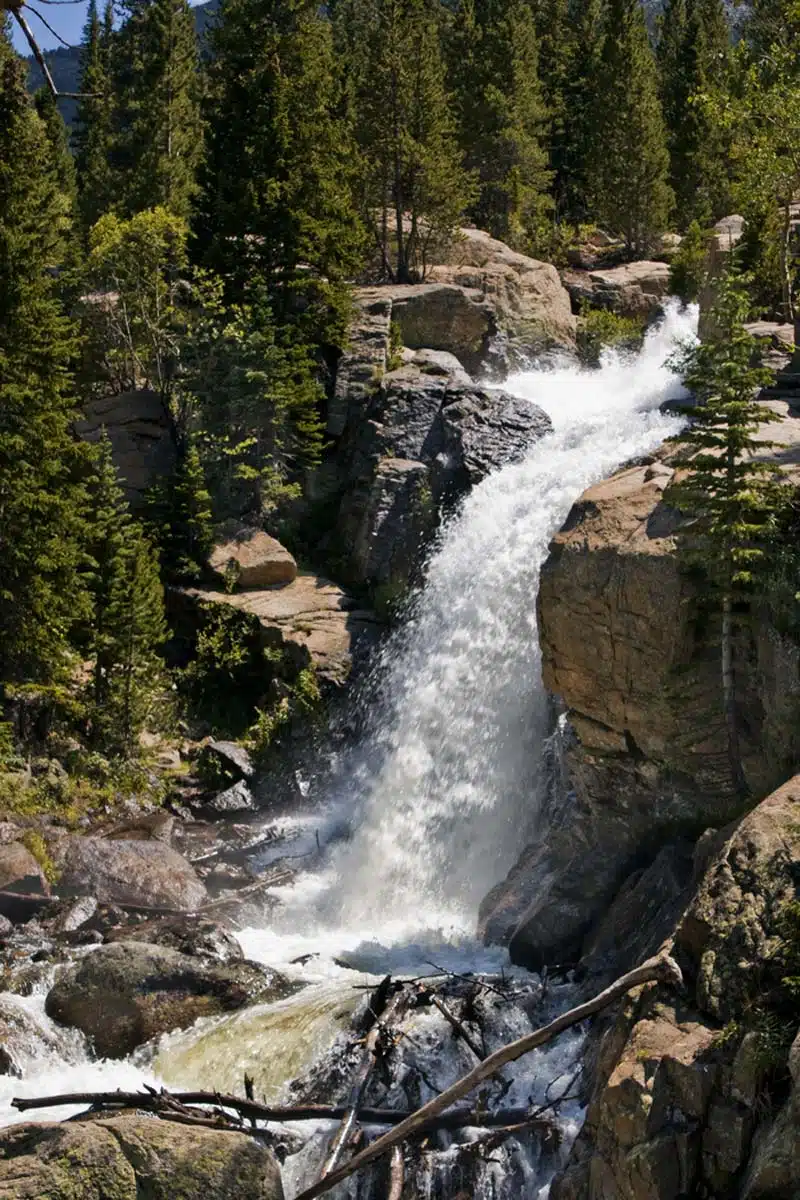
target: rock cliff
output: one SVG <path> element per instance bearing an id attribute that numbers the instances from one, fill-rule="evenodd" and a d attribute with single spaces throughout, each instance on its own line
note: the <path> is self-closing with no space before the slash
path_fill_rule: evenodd
<path id="1" fill-rule="evenodd" d="M 624 470 L 583 494 L 555 539 L 540 579 L 539 611 L 544 685 L 564 702 L 568 727 L 564 756 L 567 785 L 564 798 L 551 814 L 547 836 L 526 849 L 508 878 L 486 897 L 480 923 L 486 939 L 510 943 L 513 958 L 531 964 L 579 956 L 591 929 L 630 873 L 649 867 L 665 844 L 698 837 L 707 826 L 719 827 L 737 815 L 737 802 L 729 790 L 717 655 L 707 644 L 693 586 L 677 556 L 675 536 L 680 517 L 662 498 L 673 469 L 661 457 Z M 739 699 L 746 771 L 754 795 L 763 794 L 788 776 L 800 757 L 797 719 L 800 690 L 797 645 L 778 635 L 764 615 L 739 645 Z"/>

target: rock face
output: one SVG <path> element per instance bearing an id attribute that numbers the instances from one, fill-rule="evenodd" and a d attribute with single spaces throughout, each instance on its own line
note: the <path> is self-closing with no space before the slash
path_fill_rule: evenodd
<path id="1" fill-rule="evenodd" d="M 594 308 L 604 308 L 624 317 L 642 317 L 649 320 L 659 315 L 663 307 L 663 301 L 669 293 L 670 266 L 666 263 L 645 261 L 630 263 L 609 269 L 584 272 L 572 270 L 564 271 L 562 278 L 577 312 L 584 301 Z"/>
<path id="2" fill-rule="evenodd" d="M 143 502 L 145 491 L 171 473 L 175 460 L 175 449 L 168 417 L 158 394 L 146 388 L 91 400 L 85 407 L 82 418 L 76 422 L 76 431 L 82 439 L 92 442 L 98 441 L 105 431 L 111 444 L 114 463 L 118 469 L 128 502 L 136 506 Z"/>
<path id="3" fill-rule="evenodd" d="M 677 925 L 672 950 L 683 968 L 688 997 L 652 985 L 631 994 L 597 1048 L 594 1087 L 585 1123 L 565 1172 L 552 1184 L 552 1200 L 676 1200 L 684 1196 L 777 1200 L 800 1195 L 800 1037 L 796 1037 L 787 1058 L 791 1092 L 785 1100 L 773 1082 L 782 1070 L 759 1033 L 758 1005 L 768 1008 L 780 985 L 781 967 L 775 952 L 787 903 L 795 899 L 800 859 L 800 776 L 776 791 L 717 840 L 717 849 Z M 721 1037 L 722 1022 L 734 1022 Z"/>
<path id="4" fill-rule="evenodd" d="M 498 466 L 523 455 L 526 449 L 551 428 L 549 418 L 539 409 L 500 390 L 475 384 L 451 354 L 429 350 L 404 351 L 402 365 L 375 381 L 362 413 L 352 411 L 338 455 L 342 473 L 338 487 L 343 492 L 335 531 L 344 573 L 353 583 L 387 591 L 402 591 L 411 579 L 443 509 Z"/>
<path id="5" fill-rule="evenodd" d="M 21 842 L 11 842 L 0 846 L 0 890 L 21 892 L 26 894 L 49 892 L 49 887 L 39 864 L 27 848 Z"/>
<path id="6" fill-rule="evenodd" d="M 527 848 L 506 881 L 493 890 L 482 906 L 481 927 L 486 939 L 510 943 L 512 956 L 526 964 L 579 955 L 586 935 L 629 873 L 649 865 L 663 845 L 727 823 L 739 811 L 730 791 L 717 657 L 700 638 L 693 618 L 692 585 L 681 569 L 674 541 L 679 518 L 662 500 L 672 468 L 658 460 L 623 471 L 584 493 L 553 543 L 541 576 L 539 612 L 545 686 L 566 703 L 570 732 L 565 749 L 567 796 L 553 816 L 547 837 Z M 755 794 L 776 785 L 800 750 L 794 712 L 800 692 L 797 648 L 778 637 L 766 620 L 759 622 L 752 646 L 740 646 L 739 699 L 743 716 L 745 768 Z"/>
<path id="7" fill-rule="evenodd" d="M 78 1028 L 90 1038 L 99 1057 L 120 1058 L 160 1034 L 188 1026 L 198 1018 L 238 1009 L 255 1000 L 285 995 L 286 983 L 276 972 L 268 973 L 242 960 L 222 966 L 191 957 L 168 947 L 139 942 L 119 942 L 98 948 L 82 960 L 49 991 L 46 1003 L 47 1014 L 62 1024 Z"/>
<path id="8" fill-rule="evenodd" d="M 210 567 L 223 578 L 228 570 L 233 570 L 238 586 L 244 589 L 258 589 L 292 582 L 297 577 L 297 565 L 292 555 L 277 540 L 261 530 L 244 530 L 229 540 L 214 547 L 209 560 Z"/>
<path id="9" fill-rule="evenodd" d="M 8 1200 L 184 1200 L 205 1196 L 220 1200 L 283 1200 L 280 1172 L 271 1150 L 245 1134 L 188 1127 L 146 1117 L 130 1115 L 104 1120 L 11 1126 L 0 1131 L 0 1198 Z"/>
<path id="10" fill-rule="evenodd" d="M 60 869 L 59 893 L 63 895 L 92 895 L 103 903 L 193 911 L 207 900 L 206 890 L 189 863 L 178 853 L 160 841 L 112 840 L 88 837 L 70 836 L 53 851 Z"/>

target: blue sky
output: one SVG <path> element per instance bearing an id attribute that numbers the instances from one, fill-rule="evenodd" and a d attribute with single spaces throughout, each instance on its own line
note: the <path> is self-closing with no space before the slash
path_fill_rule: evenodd
<path id="1" fill-rule="evenodd" d="M 65 41 L 71 45 L 78 44 L 86 16 L 87 0 L 80 0 L 76 3 L 37 3 L 37 0 L 31 0 L 34 9 L 42 12 L 48 22 Z M 60 43 L 47 29 L 31 10 L 26 10 L 26 18 L 41 48 L 46 50 L 56 48 Z M 16 22 L 12 18 L 13 43 L 21 53 L 29 53 L 27 44 Z M 189 0 L 192 6 L 202 0 Z M 103 8 L 103 0 L 99 6 Z"/>

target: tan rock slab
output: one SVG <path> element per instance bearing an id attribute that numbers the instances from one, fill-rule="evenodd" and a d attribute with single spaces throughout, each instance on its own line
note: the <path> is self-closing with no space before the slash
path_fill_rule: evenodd
<path id="1" fill-rule="evenodd" d="M 258 589 L 292 582 L 297 575 L 297 565 L 295 559 L 281 543 L 262 530 L 241 532 L 235 537 L 215 547 L 209 559 L 209 566 L 223 578 L 232 563 L 236 572 L 237 586 L 243 589 Z"/>

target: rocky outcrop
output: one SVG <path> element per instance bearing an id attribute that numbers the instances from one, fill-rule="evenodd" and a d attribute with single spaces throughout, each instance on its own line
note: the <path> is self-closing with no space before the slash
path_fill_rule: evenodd
<path id="1" fill-rule="evenodd" d="M 706 826 L 720 827 L 737 815 L 738 805 L 730 790 L 717 658 L 694 619 L 693 584 L 681 568 L 674 540 L 680 517 L 662 499 L 673 468 L 658 459 L 623 471 L 583 493 L 554 542 L 541 574 L 539 613 L 545 686 L 566 704 L 569 729 L 564 756 L 568 780 L 565 798 L 550 815 L 547 835 L 525 850 L 508 878 L 488 896 L 481 910 L 481 928 L 485 938 L 510 944 L 513 958 L 529 964 L 580 956 L 585 937 L 629 874 L 649 866 L 665 843 L 698 836 Z M 783 777 L 800 755 L 796 713 L 800 692 L 797 646 L 779 636 L 766 618 L 756 623 L 751 640 L 739 646 L 739 693 L 746 772 L 754 793 L 763 793 Z M 790 441 L 795 422 L 786 422 L 778 439 Z"/>
<path id="2" fill-rule="evenodd" d="M 452 355 L 439 351 L 405 349 L 402 364 L 376 381 L 359 419 L 354 416 L 338 452 L 342 496 L 336 528 L 339 561 L 346 578 L 384 593 L 402 593 L 412 578 L 443 510 L 502 463 L 515 459 L 550 428 L 549 418 L 537 407 L 499 390 L 475 384 Z"/>
<path id="3" fill-rule="evenodd" d="M 54 842 L 52 852 L 60 872 L 58 887 L 59 895 L 91 895 L 103 903 L 118 904 L 146 908 L 160 908 L 194 911 L 208 899 L 206 890 L 189 863 L 172 848 L 158 840 L 116 840 L 70 835 Z"/>
<path id="4" fill-rule="evenodd" d="M 239 531 L 229 539 L 215 546 L 209 560 L 209 567 L 224 580 L 230 577 L 237 587 L 244 589 L 258 589 L 291 583 L 297 577 L 297 565 L 292 555 L 277 540 L 261 530 L 253 529 Z"/>
<path id="5" fill-rule="evenodd" d="M 140 389 L 92 399 L 86 403 L 80 420 L 76 421 L 76 433 L 86 441 L 96 442 L 106 433 L 111 444 L 112 453 L 127 500 L 134 506 L 141 504 L 148 489 L 171 473 L 175 460 L 175 449 L 169 417 L 158 394 L 148 389 Z"/>
<path id="6" fill-rule="evenodd" d="M 13 841 L 6 844 L 0 844 L 0 891 L 16 891 L 27 894 L 48 892 L 49 887 L 40 865 L 25 845 L 17 841 Z"/>
<path id="7" fill-rule="evenodd" d="M 123 1058 L 143 1043 L 166 1032 L 188 1026 L 198 1018 L 233 1011 L 259 999 L 276 999 L 287 993 L 287 983 L 277 972 L 268 972 L 245 961 L 233 961 L 223 966 L 161 945 L 123 941 L 98 948 L 72 968 L 48 993 L 46 1004 L 47 1015 L 60 1023 L 78 1028 L 90 1038 L 98 1057 Z"/>
<path id="8" fill-rule="evenodd" d="M 663 262 L 638 261 L 611 268 L 583 272 L 572 269 L 563 272 L 562 279 L 570 295 L 575 312 L 579 312 L 583 304 L 596 308 L 603 308 L 625 317 L 640 317 L 651 321 L 663 311 L 663 303 L 669 292 L 670 266 Z"/>
<path id="9" fill-rule="evenodd" d="M 699 886 L 688 902 L 672 938 L 671 950 L 681 964 L 689 992 L 682 996 L 653 985 L 630 995 L 594 1050 L 594 1085 L 585 1123 L 565 1172 L 552 1184 L 552 1200 L 676 1200 L 684 1196 L 776 1200 L 800 1195 L 800 1039 L 796 1034 L 798 1014 L 781 982 L 782 917 L 795 897 L 800 860 L 800 777 L 796 777 L 717 838 L 707 870 L 707 838 L 698 847 Z"/>
<path id="10" fill-rule="evenodd" d="M 189 1127 L 142 1116 L 126 1115 L 105 1120 L 17 1125 L 0 1130 L 0 1199 L 7 1200 L 132 1200 L 194 1200 L 202 1195 L 219 1200 L 284 1200 L 279 1168 L 270 1148 L 243 1133 Z"/>
<path id="11" fill-rule="evenodd" d="M 286 653 L 293 660 L 296 671 L 312 665 L 321 681 L 338 687 L 345 682 L 360 654 L 373 644 L 382 626 L 373 612 L 359 605 L 355 599 L 329 580 L 308 572 L 301 572 L 290 584 L 270 588 L 228 593 L 208 588 L 185 589 L 182 593 L 184 599 L 194 604 L 232 608 L 257 618 L 268 646 Z"/>

